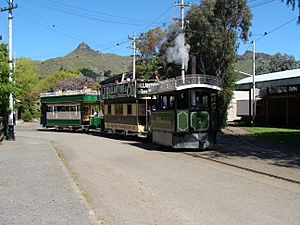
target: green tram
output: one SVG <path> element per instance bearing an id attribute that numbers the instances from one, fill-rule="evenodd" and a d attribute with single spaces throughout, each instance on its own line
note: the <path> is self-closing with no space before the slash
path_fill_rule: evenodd
<path id="1" fill-rule="evenodd" d="M 41 123 L 43 127 L 48 128 L 53 127 L 59 129 L 65 128 L 69 128 L 73 130 L 78 129 L 88 130 L 90 128 L 100 128 L 101 124 L 101 111 L 99 93 L 98 91 L 84 90 L 80 90 L 76 91 L 54 92 L 43 93 L 40 95 L 41 105 Z"/>
<path id="2" fill-rule="evenodd" d="M 150 121 L 149 120 L 150 107 L 149 102 L 151 99 L 148 95 L 148 89 L 151 84 L 153 84 L 153 81 L 137 80 L 132 81 L 127 81 L 120 83 L 113 83 L 105 85 L 101 87 L 101 100 L 104 105 L 104 126 L 106 131 L 110 131 L 113 133 L 121 133 L 127 135 L 148 135 Z"/>
<path id="3" fill-rule="evenodd" d="M 158 144 L 175 148 L 184 148 L 203 149 L 211 147 L 216 144 L 216 135 L 218 128 L 218 92 L 222 90 L 221 86 L 221 82 L 218 77 L 205 75 L 190 75 L 185 78 L 184 83 L 182 78 L 170 79 L 159 82 L 149 87 L 149 94 L 154 102 L 152 107 L 151 124 L 152 141 Z"/>

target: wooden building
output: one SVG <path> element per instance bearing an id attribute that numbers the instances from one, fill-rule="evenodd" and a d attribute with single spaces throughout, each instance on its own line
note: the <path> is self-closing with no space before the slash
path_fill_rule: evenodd
<path id="1" fill-rule="evenodd" d="M 300 69 L 293 69 L 295 70 L 290 70 L 266 74 L 255 76 L 255 85 L 258 90 L 259 88 L 259 96 L 256 96 L 256 103 L 255 122 L 261 124 L 268 126 L 293 127 L 300 127 Z M 242 91 L 249 91 L 249 117 L 252 116 L 251 110 L 252 106 L 251 90 L 253 86 L 253 77 L 249 77 L 235 82 L 238 86 L 237 90 Z M 237 107 L 239 107 L 239 102 L 237 102 Z"/>

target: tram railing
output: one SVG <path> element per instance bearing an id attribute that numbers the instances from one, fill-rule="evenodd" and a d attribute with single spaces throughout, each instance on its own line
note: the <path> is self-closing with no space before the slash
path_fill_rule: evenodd
<path id="1" fill-rule="evenodd" d="M 50 92 L 42 93 L 41 92 L 40 97 L 45 97 L 60 96 L 77 95 L 83 94 L 94 95 L 98 95 L 99 93 L 99 92 L 94 90 L 88 89 L 84 89 L 82 90 L 72 90 L 62 91 Z"/>
<path id="2" fill-rule="evenodd" d="M 190 85 L 203 85 L 203 87 L 205 87 L 217 89 L 221 90 L 222 84 L 221 80 L 219 77 L 207 75 L 197 74 L 193 74 L 191 75 L 187 75 L 185 78 L 184 83 L 182 77 L 173 78 L 161 81 L 150 86 L 149 93 L 153 93 L 170 91 L 175 90 L 180 87 L 182 87 Z"/>
<path id="3" fill-rule="evenodd" d="M 3 117 L 0 117 L 0 142 L 2 142 L 4 138 L 4 130 L 3 121 Z"/>

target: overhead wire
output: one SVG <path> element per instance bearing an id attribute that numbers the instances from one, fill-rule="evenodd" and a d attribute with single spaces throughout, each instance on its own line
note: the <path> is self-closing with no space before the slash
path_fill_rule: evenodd
<path id="1" fill-rule="evenodd" d="M 268 36 L 272 33 L 273 33 L 278 30 L 294 21 L 295 21 L 299 18 L 297 17 L 299 16 L 295 17 L 292 19 L 276 27 L 268 32 L 265 32 L 265 33 L 261 35 L 262 36 L 254 41 L 256 42 L 257 42 L 266 37 L 267 36 Z M 250 44 L 247 49 L 246 50 L 246 51 L 250 49 L 249 48 L 252 46 Z M 250 43 L 253 42 L 253 41 L 250 41 Z"/>
<path id="2" fill-rule="evenodd" d="M 141 24 L 125 22 L 121 21 L 114 20 L 102 19 L 93 15 L 84 15 L 74 11 L 66 10 L 61 7 L 58 7 L 60 8 L 54 6 L 48 5 L 44 3 L 39 2 L 34 0 L 29 0 L 45 8 L 50 9 L 50 10 L 59 12 L 75 16 L 81 17 L 87 19 L 96 21 L 101 22 L 117 24 L 120 24 L 134 26 L 142 26 Z"/>
<path id="3" fill-rule="evenodd" d="M 268 1 L 264 1 L 260 3 L 255 4 L 257 5 L 250 6 L 250 8 L 254 8 L 270 3 L 275 1 L 279 1 L 277 0 L 266 0 Z"/>
<path id="4" fill-rule="evenodd" d="M 25 11 L 29 12 L 40 19 L 40 20 L 44 21 L 47 25 L 43 24 L 25 16 L 20 16 L 20 17 L 33 23 L 44 28 L 51 30 L 51 31 L 62 35 L 69 38 L 81 41 L 88 39 L 80 37 L 77 35 L 75 35 L 70 32 L 66 32 L 66 29 L 62 29 L 58 26 L 54 24 L 35 13 L 27 9 Z M 73 6 L 63 3 L 59 3 L 55 1 L 51 0 L 47 0 L 47 1 L 63 5 L 64 6 L 72 8 L 77 10 L 88 11 L 92 13 L 96 13 L 118 18 L 138 21 L 145 22 L 150 22 L 139 32 L 142 33 L 150 27 L 155 24 L 161 24 L 164 26 L 168 23 L 166 22 L 162 23 L 159 19 L 167 14 L 172 7 L 172 5 L 165 10 L 153 21 L 140 20 L 126 17 L 116 16 L 109 14 L 104 13 Z M 124 24 L 128 25 L 141 26 L 141 25 L 130 23 L 118 21 L 104 20 L 90 15 L 88 16 L 84 16 L 73 11 L 67 11 L 62 8 L 53 7 L 53 5 L 49 5 L 33 0 L 29 0 L 43 7 L 52 10 L 64 13 L 71 15 L 83 17 L 83 18 L 96 20 L 102 22 L 110 22 L 118 24 Z M 104 51 L 121 46 L 131 41 L 127 39 L 116 40 L 118 41 L 101 44 L 102 48 L 93 44 L 95 46 L 101 50 L 99 51 Z M 114 43 L 114 44 L 109 46 L 110 43 Z M 92 41 L 87 41 L 90 43 Z"/>
<path id="5" fill-rule="evenodd" d="M 34 12 L 28 9 L 23 7 L 24 6 L 19 6 L 22 10 L 28 13 L 29 13 L 33 16 L 38 18 L 40 22 L 33 21 L 31 18 L 31 22 L 37 23 L 41 26 L 44 26 L 44 24 L 41 24 L 40 21 L 43 21 L 46 25 L 45 26 L 49 28 L 54 32 L 66 35 L 70 38 L 74 39 L 75 40 L 83 41 L 93 45 L 93 46 L 100 47 L 96 43 L 84 37 L 78 35 L 66 30 L 65 28 L 62 28 L 56 24 L 52 23 L 48 20 Z M 29 19 L 27 16 L 27 20 Z"/>
<path id="6" fill-rule="evenodd" d="M 69 31 L 65 31 L 67 30 L 64 28 L 63 29 L 55 24 L 50 22 L 50 21 L 42 17 L 36 13 L 22 6 L 19 7 L 21 8 L 28 13 L 29 13 L 35 17 L 37 17 L 40 21 L 44 21 L 48 26 L 32 20 L 27 17 L 25 18 L 31 22 L 35 23 L 40 26 L 46 26 L 46 28 L 48 28 L 52 31 L 58 33 L 63 34 L 63 35 L 73 39 L 76 40 L 84 41 L 85 42 L 100 49 L 101 48 L 107 48 L 108 45 L 109 47 L 112 43 L 121 42 L 128 39 L 122 39 L 101 44 L 96 43 L 86 38 L 75 34 Z M 57 29 L 61 30 L 62 31 L 57 31 Z"/>
<path id="7" fill-rule="evenodd" d="M 52 0 L 48 0 L 46 1 L 51 2 L 55 4 L 61 5 L 78 10 L 91 13 L 102 15 L 106 16 L 120 19 L 136 21 L 140 22 L 144 22 L 149 23 L 147 22 L 152 22 L 154 21 L 150 21 L 138 19 L 132 18 L 121 16 L 119 16 L 107 13 L 97 11 L 75 6 L 60 2 L 59 2 Z M 161 22 L 156 22 L 159 23 Z"/>

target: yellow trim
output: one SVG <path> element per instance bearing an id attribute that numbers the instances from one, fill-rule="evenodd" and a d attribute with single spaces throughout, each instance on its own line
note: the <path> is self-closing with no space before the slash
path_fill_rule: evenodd
<path id="1" fill-rule="evenodd" d="M 118 123 L 107 123 L 106 121 L 105 126 L 106 129 L 111 129 L 120 130 L 129 131 L 137 133 L 141 133 L 145 131 L 145 126 L 141 125 L 122 124 Z"/>

